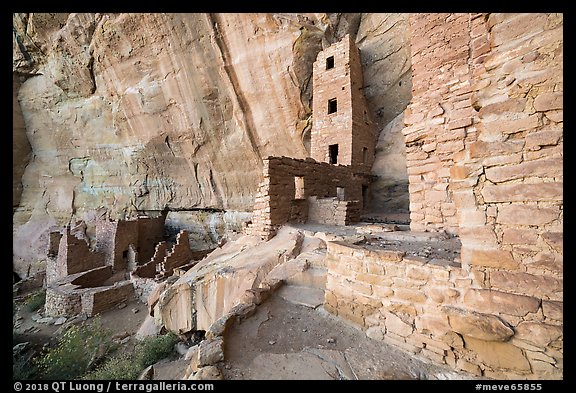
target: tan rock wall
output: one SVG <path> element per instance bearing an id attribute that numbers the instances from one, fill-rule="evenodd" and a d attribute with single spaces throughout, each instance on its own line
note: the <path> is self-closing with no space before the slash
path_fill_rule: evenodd
<path id="1" fill-rule="evenodd" d="M 494 378 L 562 378 L 563 364 L 562 308 L 563 304 L 563 182 L 562 61 L 563 57 L 562 14 L 412 14 L 410 18 L 412 55 L 413 97 L 404 117 L 410 191 L 411 230 L 446 230 L 458 235 L 462 243 L 461 268 L 433 266 L 390 252 L 375 252 L 333 243 L 328 246 L 327 309 L 361 326 L 371 337 L 385 340 L 420 356 L 476 374 Z"/>
<path id="2" fill-rule="evenodd" d="M 545 310 L 561 319 L 557 310 L 557 302 L 545 307 L 541 297 L 531 291 L 515 294 L 491 288 L 478 278 L 476 272 L 459 267 L 426 263 L 420 258 L 408 258 L 403 252 L 369 248 L 338 242 L 328 242 L 326 261 L 328 275 L 325 294 L 325 309 L 364 330 L 369 337 L 389 343 L 417 356 L 480 376 L 513 379 L 562 379 L 563 365 L 563 330 L 556 320 L 543 318 Z"/>
<path id="3" fill-rule="evenodd" d="M 13 149 L 13 199 L 13 207 L 14 211 L 18 207 L 23 189 L 22 178 L 24 171 L 31 157 L 31 148 L 26 133 L 26 128 L 20 104 L 17 96 L 21 83 L 18 76 L 13 74 L 13 131 L 12 137 Z"/>
<path id="4" fill-rule="evenodd" d="M 23 192 L 14 215 L 14 268 L 23 277 L 43 269 L 47 230 L 52 225 L 65 225 L 72 219 L 87 219 L 93 209 L 99 209 L 114 219 L 124 218 L 135 210 L 218 208 L 230 212 L 251 210 L 262 174 L 261 157 L 274 156 L 307 157 L 311 126 L 312 66 L 318 52 L 350 33 L 355 38 L 364 70 L 364 90 L 379 131 L 405 108 L 411 96 L 408 14 L 274 14 L 270 13 L 200 14 L 119 13 L 115 14 L 17 13 L 13 15 L 13 71 L 23 82 L 12 86 L 25 124 L 14 121 L 14 193 Z M 30 148 L 25 148 L 24 137 L 30 139 Z M 153 246 L 143 260 L 151 258 Z M 390 169 L 377 175 L 389 176 Z M 14 120 L 20 110 L 14 106 Z"/>

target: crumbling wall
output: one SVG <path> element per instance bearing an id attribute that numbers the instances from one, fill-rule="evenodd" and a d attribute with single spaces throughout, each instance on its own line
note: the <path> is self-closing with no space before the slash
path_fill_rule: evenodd
<path id="1" fill-rule="evenodd" d="M 145 303 L 147 302 L 149 297 L 152 292 L 159 284 L 154 278 L 140 277 L 139 276 L 131 275 L 130 280 L 132 282 L 134 289 L 134 295 L 140 302 Z"/>
<path id="2" fill-rule="evenodd" d="M 69 233 L 68 228 L 65 228 L 64 232 L 60 241 L 59 246 L 58 255 L 56 259 L 48 258 L 47 264 L 51 264 L 55 262 L 56 267 L 50 267 L 51 281 L 73 274 L 99 267 L 105 265 L 105 254 L 91 251 L 87 242 L 83 239 L 79 239 Z"/>
<path id="3" fill-rule="evenodd" d="M 300 199 L 307 199 L 313 196 L 320 198 L 337 197 L 338 188 L 343 189 L 346 201 L 359 201 L 361 210 L 362 192 L 362 184 L 368 184 L 368 178 L 355 175 L 349 166 L 333 165 L 308 159 L 304 160 L 281 157 L 268 157 L 264 162 L 264 179 L 259 188 L 255 203 L 251 226 L 248 229 L 248 233 L 268 238 L 273 234 L 279 226 L 293 220 L 301 221 L 303 214 Z M 299 199 L 296 199 L 295 177 L 303 177 L 303 189 Z"/>
<path id="4" fill-rule="evenodd" d="M 163 241 L 155 245 L 155 250 L 154 254 L 150 260 L 146 263 L 138 267 L 134 270 L 133 275 L 144 278 L 154 278 L 156 274 L 157 270 L 157 266 L 162 263 L 165 257 L 168 245 L 166 242 Z"/>
<path id="5" fill-rule="evenodd" d="M 338 251 L 333 245 L 328 247 L 329 269 L 326 302 L 338 315 L 356 322 L 374 337 L 380 337 L 407 350 L 479 375 L 495 378 L 561 378 L 563 369 L 563 171 L 563 88 L 562 75 L 563 43 L 562 14 L 411 14 L 410 19 L 413 74 L 413 99 L 405 114 L 405 130 L 410 188 L 411 230 L 445 230 L 458 234 L 461 241 L 461 268 L 446 267 L 439 270 L 431 265 L 420 266 L 402 256 L 376 256 L 352 247 Z"/>
<path id="6" fill-rule="evenodd" d="M 197 252 L 193 252 L 190 248 L 189 244 L 188 231 L 182 230 L 176 235 L 176 242 L 168 251 L 168 244 L 165 242 L 161 242 L 156 245 L 154 254 L 150 261 L 136 268 L 133 272 L 133 277 L 148 278 L 156 278 L 160 279 L 172 275 L 174 269 L 189 264 L 193 260 L 201 259 L 211 251 L 207 250 Z"/>
<path id="7" fill-rule="evenodd" d="M 339 200 L 336 198 L 322 198 L 310 197 L 308 201 L 308 222 L 332 225 L 347 225 L 360 220 L 360 205 L 359 201 L 347 201 Z"/>
<path id="8" fill-rule="evenodd" d="M 189 245 L 188 232 L 183 230 L 178 233 L 176 238 L 176 242 L 170 251 L 166 253 L 165 257 L 157 269 L 161 277 L 171 276 L 174 269 L 190 262 L 193 256 Z"/>
<path id="9" fill-rule="evenodd" d="M 122 303 L 127 303 L 133 298 L 134 292 L 134 287 L 130 281 L 116 282 L 113 286 L 108 286 L 89 290 L 81 295 L 82 312 L 91 317 L 101 312 L 106 311 Z"/>
<path id="10" fill-rule="evenodd" d="M 138 216 L 138 252 L 139 260 L 141 264 L 145 263 L 153 257 L 155 250 L 155 245 L 164 240 L 164 233 L 165 221 L 167 212 L 163 212 L 157 217 L 148 217 Z"/>

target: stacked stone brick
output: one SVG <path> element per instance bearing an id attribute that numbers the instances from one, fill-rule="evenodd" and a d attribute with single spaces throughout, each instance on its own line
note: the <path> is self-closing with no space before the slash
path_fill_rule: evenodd
<path id="1" fill-rule="evenodd" d="M 48 249 L 48 262 L 46 271 L 47 284 L 54 282 L 63 277 L 105 265 L 105 254 L 99 252 L 95 252 L 90 249 L 89 245 L 85 239 L 76 237 L 70 233 L 70 229 L 68 227 L 59 232 L 50 233 Z M 56 254 L 53 251 L 58 250 Z"/>
<path id="2" fill-rule="evenodd" d="M 356 172 L 369 173 L 374 160 L 374 151 L 377 137 L 374 132 L 374 127 L 363 92 L 363 77 L 360 53 L 351 35 L 346 35 L 342 40 L 332 45 L 319 53 L 313 67 L 313 87 L 314 91 L 313 110 L 313 122 L 311 136 L 311 157 L 320 162 L 329 162 L 329 146 L 338 144 L 338 164 L 349 165 L 353 166 Z M 336 99 L 337 107 L 335 112 L 329 113 L 329 101 Z M 328 68 L 328 59 L 332 59 L 333 67 Z"/>
<path id="3" fill-rule="evenodd" d="M 562 14 L 415 14 L 410 16 L 413 77 L 413 98 L 405 114 L 405 136 L 410 187 L 411 230 L 444 230 L 457 234 L 462 242 L 461 267 L 432 265 L 406 257 L 401 252 L 366 250 L 358 247 L 332 243 L 328 247 L 327 309 L 363 327 L 371 337 L 385 340 L 418 355 L 479 375 L 495 378 L 563 378 L 563 171 L 563 92 L 562 73 L 563 43 Z"/>
<path id="4" fill-rule="evenodd" d="M 155 278 L 159 280 L 172 276 L 174 269 L 185 265 L 189 265 L 191 261 L 196 261 L 203 258 L 207 253 L 207 251 L 194 252 L 190 249 L 187 230 L 182 230 L 177 235 L 175 244 L 169 249 L 167 242 L 161 242 L 156 245 L 154 254 L 150 261 L 136 268 L 131 275 L 143 278 Z"/>
<path id="5" fill-rule="evenodd" d="M 112 266 L 117 270 L 127 269 L 127 259 L 130 245 L 136 246 L 141 263 L 150 259 L 154 252 L 154 246 L 159 242 L 163 240 L 164 229 L 166 214 L 164 213 L 157 217 L 149 217 L 141 216 L 134 220 L 117 220 L 113 221 L 101 220 L 97 221 L 96 226 L 96 249 L 106 255 L 106 264 Z"/>
<path id="6" fill-rule="evenodd" d="M 92 316 L 100 312 L 105 311 L 121 303 L 127 302 L 132 298 L 134 290 L 130 281 L 123 281 L 117 282 L 112 285 L 106 285 L 107 281 L 113 276 L 112 266 L 103 266 L 67 276 L 48 286 L 46 292 L 46 299 L 45 314 L 51 316 L 74 316 L 82 313 L 88 316 Z"/>
<path id="7" fill-rule="evenodd" d="M 254 207 L 252 222 L 246 233 L 260 236 L 267 239 L 274 235 L 277 229 L 282 225 L 289 222 L 306 222 L 310 216 L 320 221 L 323 216 L 327 220 L 323 223 L 344 224 L 359 220 L 362 196 L 362 184 L 368 181 L 366 177 L 356 175 L 350 166 L 333 165 L 309 159 L 304 160 L 285 157 L 268 157 L 264 162 L 264 179 L 259 188 Z M 301 199 L 296 199 L 295 177 L 303 177 L 303 193 Z M 338 188 L 343 189 L 345 201 L 334 200 L 338 195 Z"/>
<path id="8" fill-rule="evenodd" d="M 155 247 L 155 251 L 153 256 L 148 262 L 137 267 L 132 273 L 135 276 L 146 278 L 151 278 L 155 277 L 157 271 L 157 267 L 164 261 L 168 249 L 168 245 L 165 241 L 158 243 Z"/>
<path id="9" fill-rule="evenodd" d="M 450 188 L 451 176 L 451 169 L 463 153 L 466 145 L 476 139 L 476 127 L 474 123 L 475 110 L 472 105 L 472 88 L 469 52 L 470 37 L 469 30 L 470 16 L 466 14 L 414 14 L 410 16 L 411 37 L 413 98 L 405 112 L 404 121 L 406 125 L 403 131 L 407 152 L 407 169 L 409 177 L 410 209 L 411 230 L 444 230 L 454 233 L 458 232 L 456 208 Z"/>
<path id="10" fill-rule="evenodd" d="M 83 294 L 81 298 L 82 310 L 83 313 L 90 317 L 102 312 L 110 309 L 122 303 L 126 303 L 132 299 L 134 295 L 134 287 L 130 281 L 120 281 L 111 286 L 92 289 Z"/>
<path id="11" fill-rule="evenodd" d="M 308 200 L 308 218 L 307 222 L 341 226 L 348 225 L 359 220 L 361 212 L 361 206 L 360 201 L 355 200 L 351 201 L 340 200 L 337 198 L 323 198 L 319 199 L 315 197 L 310 197 Z"/>
<path id="12" fill-rule="evenodd" d="M 138 224 L 139 220 L 116 220 L 114 221 L 100 220 L 96 224 L 96 234 L 97 240 L 96 249 L 106 254 L 106 264 L 112 266 L 117 270 L 127 269 L 127 253 L 130 244 L 138 245 Z"/>
<path id="13" fill-rule="evenodd" d="M 175 267 L 187 264 L 198 255 L 190 250 L 187 233 L 179 233 L 175 247 L 167 253 L 165 242 L 158 243 L 163 253 L 153 254 L 155 241 L 163 238 L 165 214 L 163 214 L 156 218 L 140 217 L 134 220 L 121 220 L 113 221 L 103 220 L 96 222 L 96 244 L 94 250 L 90 248 L 87 240 L 81 236 L 82 232 L 77 233 L 79 237 L 72 235 L 69 227 L 50 233 L 48 249 L 47 282 L 46 314 L 53 316 L 71 316 L 81 313 L 91 316 L 128 301 L 134 296 L 134 286 L 130 280 L 112 280 L 112 274 L 126 272 L 129 264 L 143 274 L 149 269 L 151 277 L 155 277 L 159 272 L 161 278 L 171 275 Z M 143 261 L 148 261 L 152 257 L 152 261 L 142 265 Z M 151 256 L 146 260 L 142 259 L 147 255 Z"/>
<path id="14" fill-rule="evenodd" d="M 311 158 L 303 160 L 280 157 L 270 157 L 264 161 L 264 180 L 259 186 L 253 211 L 252 222 L 246 232 L 269 240 L 274 235 L 278 227 L 289 222 L 308 222 L 337 225 L 345 225 L 359 221 L 371 179 L 369 173 L 373 163 L 376 140 L 374 129 L 363 92 L 363 79 L 360 54 L 352 38 L 347 34 L 343 39 L 320 52 L 313 66 L 313 81 L 314 95 L 311 140 Z M 296 183 L 297 178 L 302 178 L 303 190 L 297 190 Z"/>

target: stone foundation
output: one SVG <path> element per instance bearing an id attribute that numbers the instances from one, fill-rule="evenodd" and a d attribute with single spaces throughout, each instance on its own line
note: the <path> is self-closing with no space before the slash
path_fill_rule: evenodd
<path id="1" fill-rule="evenodd" d="M 74 316 L 82 313 L 88 316 L 92 316 L 100 312 L 108 310 L 120 303 L 128 301 L 133 297 L 134 287 L 130 281 L 123 281 L 114 283 L 114 285 L 104 285 L 112 276 L 112 266 L 104 266 L 83 272 L 67 276 L 47 286 L 46 293 L 45 314 L 49 316 Z"/>
<path id="2" fill-rule="evenodd" d="M 47 288 L 46 293 L 45 309 L 44 313 L 48 316 L 58 317 L 63 316 L 74 316 L 80 314 L 82 311 L 81 296 L 81 291 L 69 290 L 57 286 Z"/>
<path id="3" fill-rule="evenodd" d="M 547 302 L 533 290 L 523 294 L 490 289 L 483 276 L 476 272 L 447 264 L 439 265 L 427 263 L 425 258 L 407 257 L 403 251 L 368 248 L 341 242 L 328 242 L 326 262 L 328 274 L 325 295 L 325 309 L 364 330 L 369 337 L 391 344 L 419 357 L 481 376 L 520 379 L 544 378 L 555 379 L 562 378 L 563 350 L 563 336 L 561 322 L 543 316 L 553 314 L 561 319 L 561 315 L 552 311 L 558 304 L 547 307 Z"/>
<path id="4" fill-rule="evenodd" d="M 129 302 L 134 297 L 134 287 L 130 281 L 116 282 L 113 286 L 102 287 L 90 290 L 83 293 L 81 298 L 82 310 L 83 313 L 90 317 L 113 308 L 120 304 Z"/>

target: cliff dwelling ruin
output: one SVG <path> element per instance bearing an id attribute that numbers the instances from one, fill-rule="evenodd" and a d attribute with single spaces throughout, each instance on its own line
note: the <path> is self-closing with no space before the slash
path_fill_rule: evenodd
<path id="1" fill-rule="evenodd" d="M 135 303 L 145 308 L 139 330 L 125 336 L 176 334 L 183 348 L 178 379 L 394 379 L 399 378 L 549 380 L 563 378 L 563 14 L 413 13 L 409 14 L 198 14 L 192 15 L 14 14 L 14 275 L 14 303 L 21 302 L 34 291 L 45 291 L 45 304 L 35 317 L 70 324 Z M 390 351 L 401 365 L 418 361 L 419 372 L 391 368 Z M 136 40 L 132 32 L 145 26 L 161 29 Z"/>

